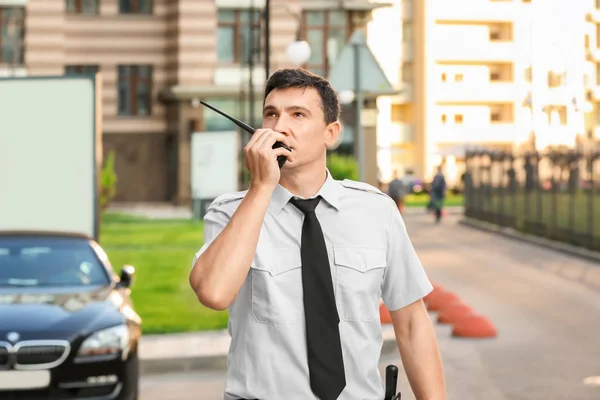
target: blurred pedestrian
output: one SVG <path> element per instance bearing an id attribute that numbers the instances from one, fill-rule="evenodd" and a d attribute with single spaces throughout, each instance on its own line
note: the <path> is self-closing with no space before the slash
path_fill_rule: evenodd
<path id="1" fill-rule="evenodd" d="M 441 165 L 437 167 L 437 172 L 433 179 L 431 184 L 430 197 L 430 205 L 433 210 L 435 215 L 435 220 L 438 224 L 441 220 L 444 204 L 446 196 L 447 186 L 445 178 L 442 169 Z"/>
<path id="2" fill-rule="evenodd" d="M 393 199 L 397 206 L 400 213 L 402 214 L 404 211 L 405 203 L 405 199 L 407 192 L 407 186 L 404 181 L 399 178 L 398 170 L 393 172 L 393 178 L 390 182 L 388 186 L 388 195 Z"/>

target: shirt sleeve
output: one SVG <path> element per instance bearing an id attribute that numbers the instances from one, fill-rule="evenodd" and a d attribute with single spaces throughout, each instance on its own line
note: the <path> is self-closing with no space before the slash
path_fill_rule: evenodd
<path id="1" fill-rule="evenodd" d="M 387 234 L 387 266 L 382 287 L 382 298 L 388 310 L 392 311 L 400 309 L 422 298 L 432 291 L 433 287 L 423 268 L 410 239 L 403 220 L 397 209 L 393 208 L 390 217 L 390 223 Z"/>
<path id="2" fill-rule="evenodd" d="M 210 245 L 225 227 L 228 223 L 230 218 L 228 214 L 219 208 L 218 205 L 213 203 L 209 208 L 206 215 L 204 217 L 204 242 L 199 251 L 195 255 L 193 259 L 192 268 L 199 257 Z"/>

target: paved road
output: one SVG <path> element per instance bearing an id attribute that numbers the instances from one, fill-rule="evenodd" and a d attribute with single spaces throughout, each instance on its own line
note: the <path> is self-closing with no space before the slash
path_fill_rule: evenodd
<path id="1" fill-rule="evenodd" d="M 491 319 L 498 327 L 499 335 L 496 339 L 475 340 L 451 338 L 449 326 L 435 325 L 445 365 L 449 400 L 600 400 L 600 387 L 584 386 L 583 378 L 600 375 L 600 293 L 571 280 L 558 276 L 560 269 L 566 265 L 581 269 L 595 267 L 592 263 L 538 247 L 458 225 L 456 217 L 450 217 L 437 227 L 427 216 L 409 216 L 406 221 L 414 243 L 431 279 L 457 294 L 468 304 Z M 223 373 L 146 376 L 142 382 L 142 400 L 216 400 L 222 398 Z M 400 385 L 403 389 L 403 400 L 414 400 L 405 380 L 401 380 Z M 400 364 L 398 355 L 382 363 L 383 368 L 390 360 Z"/>

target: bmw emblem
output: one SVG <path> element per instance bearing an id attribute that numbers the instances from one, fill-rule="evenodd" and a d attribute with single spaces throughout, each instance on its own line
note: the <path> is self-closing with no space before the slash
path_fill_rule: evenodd
<path id="1" fill-rule="evenodd" d="M 8 341 L 12 343 L 16 343 L 20 338 L 20 335 L 16 332 L 9 332 L 6 337 L 7 337 Z"/>

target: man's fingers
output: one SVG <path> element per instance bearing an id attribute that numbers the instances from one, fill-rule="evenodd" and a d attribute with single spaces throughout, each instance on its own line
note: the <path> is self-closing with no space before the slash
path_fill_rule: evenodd
<path id="1" fill-rule="evenodd" d="M 290 142 L 289 138 L 285 135 L 281 133 L 269 130 L 268 134 L 263 135 L 255 142 L 257 147 L 261 147 L 265 146 L 272 147 L 274 143 L 278 141 L 283 143 L 290 148 Z"/>
<path id="2" fill-rule="evenodd" d="M 257 129 L 254 134 L 251 135 L 250 139 L 246 145 L 246 147 L 250 148 L 251 147 L 266 134 L 269 130 L 267 129 Z"/>
<path id="3" fill-rule="evenodd" d="M 282 147 L 281 148 L 277 148 L 272 151 L 272 153 L 275 157 L 276 158 L 279 156 L 285 156 L 288 160 L 289 161 L 294 161 L 292 152 Z"/>

